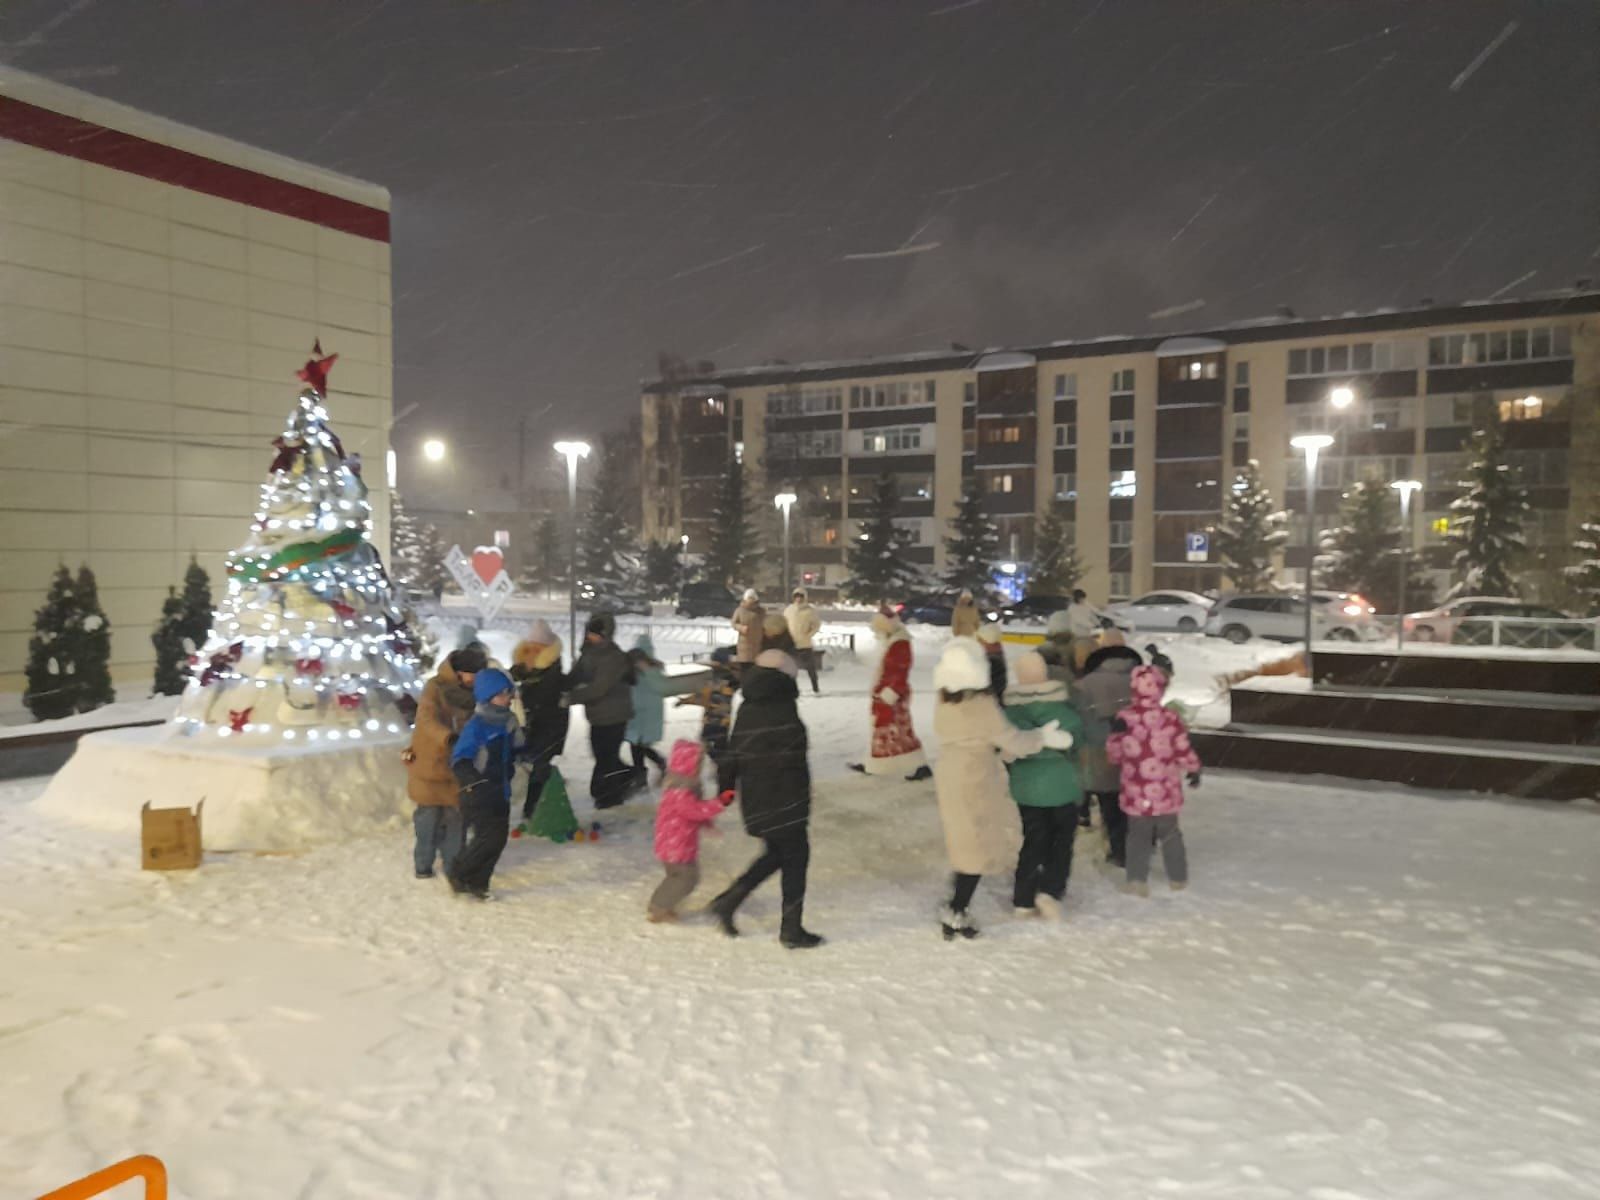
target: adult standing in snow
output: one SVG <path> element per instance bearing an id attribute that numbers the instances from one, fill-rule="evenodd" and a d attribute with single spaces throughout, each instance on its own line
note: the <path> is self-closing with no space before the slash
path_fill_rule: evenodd
<path id="1" fill-rule="evenodd" d="M 784 611 L 784 617 L 795 648 L 795 656 L 800 666 L 807 674 L 814 694 L 820 694 L 817 654 L 814 643 L 821 629 L 820 616 L 809 601 L 807 592 L 802 588 L 795 588 L 791 603 Z"/>
<path id="2" fill-rule="evenodd" d="M 808 828 L 811 800 L 807 731 L 798 714 L 797 664 L 789 654 L 777 649 L 764 650 L 746 674 L 741 690 L 743 697 L 727 747 L 718 766 L 721 791 L 737 790 L 746 833 L 763 841 L 764 851 L 709 907 L 728 936 L 738 936 L 733 915 L 751 892 L 775 872 L 781 872 L 782 910 L 780 941 L 788 949 L 818 947 L 824 939 L 804 929 L 803 914 L 809 856 Z"/>
<path id="3" fill-rule="evenodd" d="M 1087 796 L 1085 806 L 1098 805 L 1108 843 L 1106 861 L 1120 869 L 1125 866 L 1128 821 L 1120 806 L 1121 770 L 1108 759 L 1105 749 L 1112 719 L 1132 702 L 1131 672 L 1142 663 L 1138 652 L 1125 645 L 1121 634 L 1114 630 L 1105 633 L 1106 644 L 1088 657 L 1082 676 L 1072 684 L 1072 698 L 1085 722 L 1085 738 L 1079 757 Z"/>
<path id="4" fill-rule="evenodd" d="M 737 635 L 735 661 L 742 670 L 753 663 L 762 650 L 762 635 L 765 612 L 759 601 L 758 593 L 752 588 L 747 588 L 738 607 L 732 615 L 731 622 Z"/>
<path id="5" fill-rule="evenodd" d="M 884 647 L 871 695 L 872 728 L 870 756 L 865 762 L 849 764 L 852 770 L 875 775 L 902 775 L 911 782 L 927 779 L 932 773 L 913 727 L 910 709 L 911 689 L 909 677 L 914 660 L 910 635 L 897 615 L 885 609 L 875 615 L 871 627 Z"/>
<path id="6" fill-rule="evenodd" d="M 973 593 L 969 590 L 962 590 L 952 611 L 951 630 L 953 637 L 975 637 L 982 621 Z"/>
<path id="7" fill-rule="evenodd" d="M 609 612 L 593 615 L 586 626 L 585 643 L 569 682 L 573 685 L 563 698 L 563 705 L 584 705 L 590 726 L 590 741 L 595 761 L 589 789 L 596 808 L 609 808 L 623 803 L 633 774 L 621 761 L 620 752 L 629 719 L 633 716 L 632 687 L 635 675 L 627 655 L 614 643 L 615 619 Z"/>
<path id="8" fill-rule="evenodd" d="M 977 937 L 979 931 L 968 910 L 982 874 L 1011 869 L 1023 840 L 1017 807 L 1011 800 L 1004 763 L 1034 754 L 1047 747 L 1068 749 L 1073 738 L 1053 722 L 1037 730 L 1020 730 L 1008 723 L 990 689 L 989 669 L 978 646 L 972 640 L 954 639 L 946 647 L 933 675 L 938 694 L 933 728 L 941 743 L 936 776 L 938 804 L 953 876 L 951 897 L 940 917 L 945 939 Z"/>
<path id="9" fill-rule="evenodd" d="M 526 637 L 515 647 L 510 673 L 518 684 L 524 717 L 528 757 L 532 766 L 522 813 L 524 821 L 531 818 L 553 768 L 553 760 L 563 752 L 570 725 L 570 714 L 560 701 L 567 684 L 567 677 L 562 668 L 562 643 L 546 620 L 537 619 Z"/>
<path id="10" fill-rule="evenodd" d="M 416 878 L 432 878 L 436 859 L 441 859 L 447 869 L 460 849 L 462 833 L 458 783 L 450 764 L 451 748 L 472 715 L 475 704 L 472 688 L 476 673 L 487 668 L 487 657 L 481 650 L 469 647 L 453 651 L 425 686 L 418 703 L 411 743 L 401 757 L 408 771 L 408 795 L 415 805 L 414 820 L 415 837 L 414 862 Z"/>

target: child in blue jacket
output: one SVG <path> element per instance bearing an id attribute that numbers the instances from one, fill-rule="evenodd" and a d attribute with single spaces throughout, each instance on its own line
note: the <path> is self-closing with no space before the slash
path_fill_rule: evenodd
<path id="1" fill-rule="evenodd" d="M 506 672 L 493 668 L 477 672 L 473 686 L 476 708 L 457 741 L 451 757 L 451 767 L 459 786 L 464 844 L 446 873 L 451 887 L 458 894 L 467 894 L 481 900 L 489 897 L 489 881 L 508 839 L 511 789 L 521 731 L 511 707 L 515 686 Z"/>

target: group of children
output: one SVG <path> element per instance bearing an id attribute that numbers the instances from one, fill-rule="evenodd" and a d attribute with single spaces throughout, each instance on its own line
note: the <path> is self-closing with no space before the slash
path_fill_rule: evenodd
<path id="1" fill-rule="evenodd" d="M 1172 665 L 1164 660 L 1148 665 L 1113 632 L 1102 639 L 1051 642 L 1018 658 L 1009 672 L 999 639 L 987 628 L 952 638 L 935 668 L 936 793 L 954 881 L 939 921 L 946 940 L 979 935 L 969 909 L 982 875 L 1015 869 L 1012 903 L 1019 916 L 1060 916 L 1081 818 L 1097 802 L 1108 837 L 1108 861 L 1126 871 L 1125 891 L 1148 897 L 1151 859 L 1159 846 L 1171 888 L 1187 886 L 1187 861 L 1178 818 L 1185 782 L 1198 787 L 1201 769 L 1180 714 L 1162 703 Z M 547 727 L 532 752 L 523 744 L 512 704 L 517 682 L 473 648 L 452 655 L 422 700 L 425 715 L 441 714 L 470 688 L 471 712 L 459 721 L 447 716 L 450 773 L 458 790 L 459 825 L 451 837 L 435 814 L 425 825 L 418 790 L 418 876 L 431 874 L 435 852 L 443 852 L 452 888 L 482 898 L 506 840 L 512 779 L 518 757 L 532 758 L 537 774 L 547 777 L 557 747 Z M 712 655 L 710 680 L 684 702 L 704 707 L 700 741 L 677 740 L 665 762 L 653 746 L 662 737 L 664 700 L 676 690 L 644 637 L 632 651 L 634 712 L 627 728 L 637 777 L 653 762 L 661 772 L 654 847 L 665 874 L 646 908 L 651 922 L 671 921 L 698 883 L 699 835 L 733 802 L 739 773 L 727 758 L 734 697 L 756 664 L 735 662 L 732 647 Z M 793 710 L 795 662 L 785 646 L 762 668 L 785 675 L 783 724 L 799 728 L 800 764 L 809 812 L 809 774 L 804 761 L 804 730 Z M 799 854 L 802 895 L 805 851 L 759 832 L 768 842 L 769 874 Z M 725 768 L 714 799 L 705 797 L 706 758 Z M 800 928 L 796 906 L 785 944 L 819 944 Z M 559 671 L 559 642 L 552 662 L 548 646 L 537 657 L 537 672 Z M 554 694 L 551 682 L 538 672 L 531 677 L 544 694 Z M 414 748 L 439 737 L 420 726 Z M 734 903 L 718 916 L 730 933 Z M 531 786 L 526 816 L 537 798 Z"/>

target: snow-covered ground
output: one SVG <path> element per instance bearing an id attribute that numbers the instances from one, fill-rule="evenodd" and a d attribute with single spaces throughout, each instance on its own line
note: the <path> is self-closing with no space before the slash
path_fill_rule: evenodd
<path id="1" fill-rule="evenodd" d="M 1183 815 L 1195 880 L 1189 892 L 1133 900 L 1095 867 L 1098 838 L 1081 847 L 1063 925 L 1015 920 L 1005 879 L 985 880 L 976 910 L 986 935 L 972 944 L 943 944 L 933 920 L 946 872 L 931 786 L 861 779 L 844 768 L 862 747 L 869 674 L 858 664 L 825 675 L 825 697 L 803 699 L 817 780 L 808 924 L 831 939 L 817 952 L 785 952 L 776 944 L 776 880 L 748 903 L 744 938 L 729 942 L 704 925 L 648 926 L 642 910 L 657 877 L 645 802 L 611 816 L 599 844 L 511 843 L 490 905 L 453 900 L 440 882 L 413 880 L 405 828 L 293 856 L 213 855 L 192 875 L 141 874 L 129 840 L 59 824 L 32 805 L 43 781 L 0 786 L 0 1167 L 0 1195 L 31 1195 L 135 1151 L 164 1157 L 179 1198 L 855 1197 L 1227 1197 L 1231 1200 L 1348 1200 L 1594 1196 L 1600 1165 L 1592 1102 L 1600 1082 L 1600 814 L 1593 805 L 1537 805 L 1214 775 Z M 733 813 L 703 847 L 704 901 L 753 855 Z M 588 763 L 580 721 L 569 767 L 581 813 Z M 917 719 L 928 730 L 931 645 L 917 668 Z M 668 737 L 692 732 L 698 710 L 669 710 Z"/>

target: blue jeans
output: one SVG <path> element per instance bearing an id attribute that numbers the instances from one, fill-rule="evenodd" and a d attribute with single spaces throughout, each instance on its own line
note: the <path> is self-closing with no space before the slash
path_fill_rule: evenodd
<path id="1" fill-rule="evenodd" d="M 436 857 L 441 856 L 447 867 L 461 849 L 463 833 L 460 811 L 455 807 L 431 805 L 416 807 L 414 811 L 415 846 L 414 851 L 414 866 L 418 873 L 432 872 Z"/>

